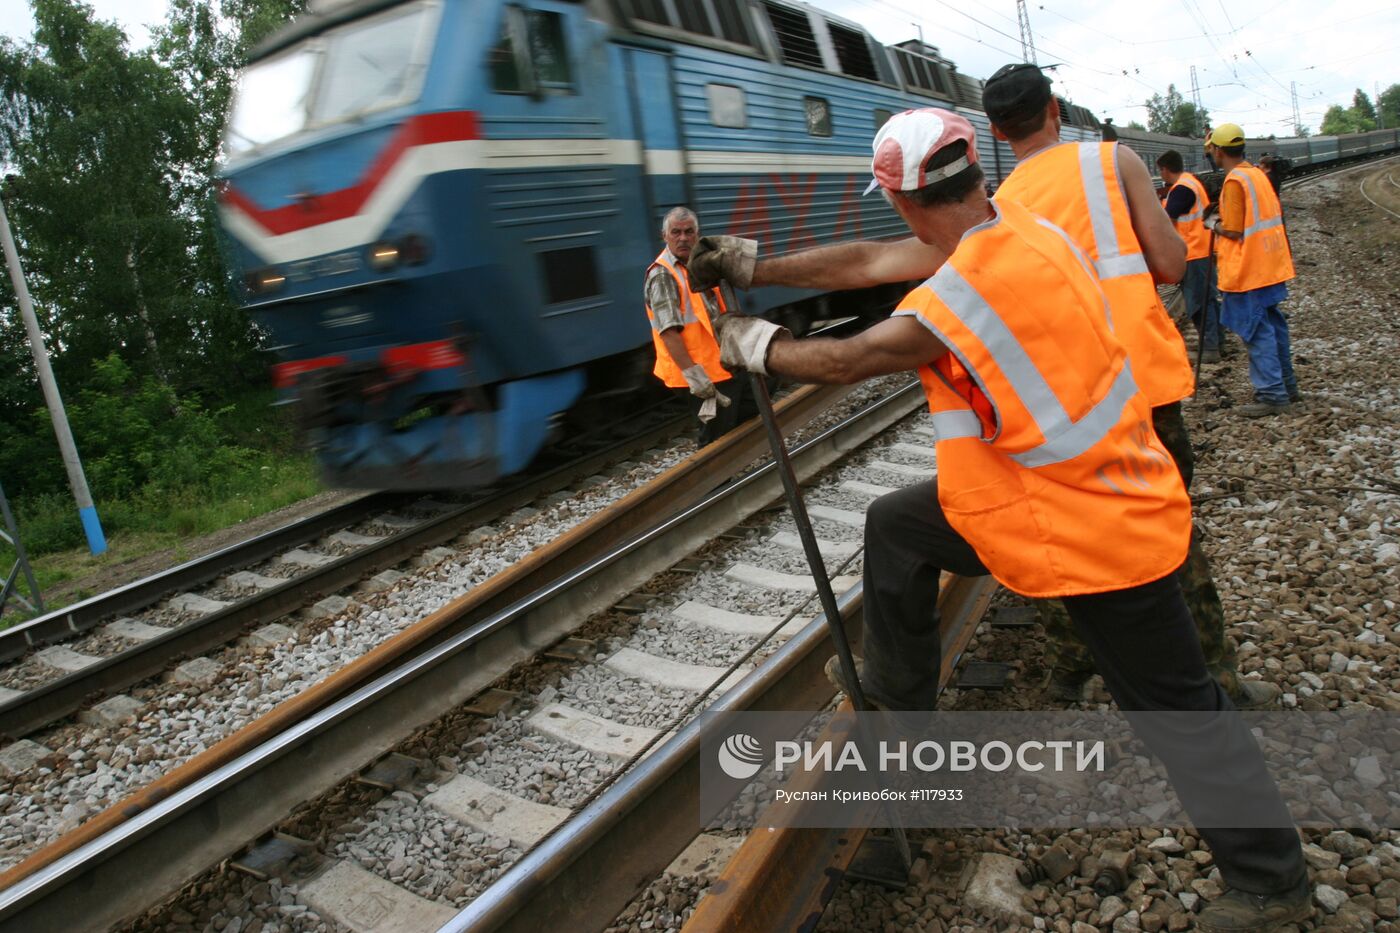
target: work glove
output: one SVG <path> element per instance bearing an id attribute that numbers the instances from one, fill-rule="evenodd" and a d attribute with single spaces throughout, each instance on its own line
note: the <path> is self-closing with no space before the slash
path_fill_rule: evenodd
<path id="1" fill-rule="evenodd" d="M 791 337 L 791 332 L 785 328 L 758 317 L 735 314 L 723 314 L 715 321 L 716 333 L 720 347 L 722 364 L 731 371 L 737 369 L 766 376 L 766 358 L 769 346 L 773 340 L 781 335 Z"/>
<path id="2" fill-rule="evenodd" d="M 745 290 L 750 287 L 756 262 L 758 244 L 756 240 L 721 235 L 701 237 L 693 251 L 686 267 L 692 291 L 703 291 L 716 287 L 722 280 Z"/>
<path id="3" fill-rule="evenodd" d="M 702 365 L 696 363 L 682 372 L 692 395 L 702 400 L 698 418 L 703 422 L 708 422 L 716 416 L 718 404 L 728 408 L 732 401 L 717 389 Z"/>

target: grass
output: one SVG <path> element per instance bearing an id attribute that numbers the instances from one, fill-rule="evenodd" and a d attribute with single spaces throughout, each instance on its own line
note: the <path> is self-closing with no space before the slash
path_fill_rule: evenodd
<path id="1" fill-rule="evenodd" d="M 108 551 L 93 557 L 84 542 L 72 495 L 51 493 L 12 503 L 47 610 L 57 609 L 123 582 L 120 566 L 166 551 L 162 564 L 177 563 L 194 555 L 187 552 L 190 541 L 307 498 L 323 490 L 313 457 L 299 446 L 281 409 L 269 408 L 270 392 L 251 392 L 218 414 L 220 434 L 240 454 L 227 460 L 236 466 L 204 481 L 175 489 L 149 485 L 125 497 L 104 497 L 100 489 L 94 489 L 94 500 L 107 537 Z M 14 561 L 14 550 L 0 543 L 0 572 L 7 572 Z M 1 627 L 22 618 L 10 612 Z M 28 597 L 28 587 L 21 582 L 20 591 Z"/>

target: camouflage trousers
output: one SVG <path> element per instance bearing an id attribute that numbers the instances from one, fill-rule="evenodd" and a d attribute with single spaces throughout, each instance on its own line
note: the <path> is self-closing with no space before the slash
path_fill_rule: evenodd
<path id="1" fill-rule="evenodd" d="M 1235 648 L 1225 635 L 1224 612 L 1207 557 L 1201 547 L 1199 530 L 1193 526 L 1190 544 L 1185 562 L 1177 572 L 1186 602 L 1194 620 L 1208 669 L 1229 693 L 1236 692 L 1237 662 Z M 1089 651 L 1077 635 L 1067 612 L 1060 600 L 1035 600 L 1038 615 L 1047 635 L 1047 661 L 1056 675 L 1072 680 L 1086 677 L 1094 672 L 1094 663 Z M 1187 428 L 1182 417 L 1180 402 L 1153 408 L 1153 426 L 1163 445 L 1174 459 L 1188 490 L 1194 473 L 1194 460 Z"/>

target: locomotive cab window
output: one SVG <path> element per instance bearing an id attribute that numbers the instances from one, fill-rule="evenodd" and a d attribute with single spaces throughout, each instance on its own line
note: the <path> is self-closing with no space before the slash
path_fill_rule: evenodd
<path id="1" fill-rule="evenodd" d="M 493 90 L 500 92 L 535 94 L 572 92 L 573 84 L 561 15 L 555 12 L 527 9 L 512 5 L 507 7 L 500 39 L 490 52 L 490 64 Z"/>

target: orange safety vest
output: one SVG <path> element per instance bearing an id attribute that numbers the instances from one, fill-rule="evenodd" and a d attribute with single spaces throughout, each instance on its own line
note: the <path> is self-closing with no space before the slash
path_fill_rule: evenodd
<path id="1" fill-rule="evenodd" d="M 996 199 L 1017 201 L 1061 228 L 1090 257 L 1113 312 L 1113 330 L 1129 352 L 1138 381 L 1153 407 L 1178 401 L 1194 392 L 1194 376 L 1183 340 L 1159 298 L 1132 225 L 1131 216 L 1116 162 L 1116 143 L 1063 143 L 1035 154 L 1017 166 L 997 191 Z"/>
<path id="2" fill-rule="evenodd" d="M 934 418 L 939 500 L 950 524 L 970 543 L 993 576 L 1010 589 L 1031 597 L 1053 597 L 1111 591 L 1161 579 L 1183 563 L 1191 531 L 1191 508 L 1178 470 L 1152 429 L 1150 405 L 1135 381 L 1136 368 L 1111 328 L 1108 302 L 1089 269 L 1089 260 L 1061 231 L 1014 202 L 1000 201 L 997 219 L 971 229 L 939 272 L 908 295 L 894 313 L 916 316 L 951 350 L 920 373 Z"/>
<path id="3" fill-rule="evenodd" d="M 721 366 L 719 348 L 712 324 L 702 296 L 690 290 L 687 276 L 682 274 L 666 259 L 667 251 L 663 250 L 648 268 L 646 276 L 650 276 L 652 268 L 658 265 L 668 271 L 677 285 L 682 314 L 682 339 L 693 362 L 702 366 L 712 381 L 717 383 L 731 378 L 731 374 Z M 666 386 L 680 388 L 688 386 L 681 369 L 674 361 L 661 339 L 653 310 L 648 303 L 645 310 L 651 323 L 656 360 L 653 372 Z M 721 313 L 728 313 L 721 291 L 717 287 L 713 292 Z"/>
<path id="4" fill-rule="evenodd" d="M 1244 225 L 1242 241 L 1220 237 L 1217 244 L 1218 288 L 1225 292 L 1245 292 L 1288 281 L 1294 277 L 1295 271 L 1283 222 L 1281 204 L 1266 175 L 1258 168 L 1244 161 L 1227 174 L 1224 184 L 1238 183 L 1244 196 Z"/>
<path id="5" fill-rule="evenodd" d="M 1188 261 L 1205 258 L 1210 255 L 1210 234 L 1204 223 L 1204 213 L 1211 203 L 1203 185 L 1194 175 L 1188 172 L 1182 172 L 1178 181 L 1167 193 L 1179 186 L 1189 188 L 1195 196 L 1195 208 L 1190 212 L 1179 217 L 1174 221 L 1178 233 L 1186 244 Z"/>

